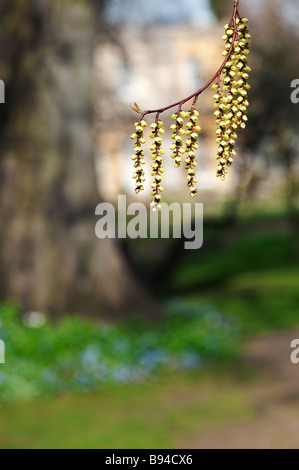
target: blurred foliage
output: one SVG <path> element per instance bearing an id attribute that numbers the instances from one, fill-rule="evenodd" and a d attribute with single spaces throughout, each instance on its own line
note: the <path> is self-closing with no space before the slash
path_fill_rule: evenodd
<path id="1" fill-rule="evenodd" d="M 3 304 L 0 309 L 0 337 L 5 342 L 6 352 L 6 364 L 0 370 L 0 400 L 5 401 L 25 400 L 40 396 L 64 392 L 70 390 L 85 391 L 103 384 L 116 384 L 140 381 L 161 370 L 184 369 L 200 367 L 204 362 L 214 359 L 226 359 L 236 356 L 238 349 L 237 333 L 232 323 L 222 317 L 215 309 L 208 307 L 190 307 L 188 303 L 175 300 L 168 305 L 169 315 L 158 325 L 145 325 L 135 320 L 131 325 L 115 326 L 104 324 L 94 324 L 80 318 L 68 317 L 56 325 L 46 322 L 41 314 L 33 312 L 21 319 L 17 309 L 13 304 Z"/>
<path id="2" fill-rule="evenodd" d="M 231 280 L 222 294 L 219 291 L 214 298 L 214 303 L 225 312 L 231 316 L 239 319 L 240 328 L 242 333 L 250 336 L 264 332 L 287 329 L 298 327 L 299 323 L 299 315 L 298 311 L 299 297 L 299 267 L 291 268 L 274 268 L 257 273 L 244 274 L 237 276 Z"/>
<path id="3" fill-rule="evenodd" d="M 290 265 L 291 259 L 291 241 L 289 235 L 273 233 L 272 235 L 266 234 L 261 234 L 246 236 L 229 244 L 228 246 L 217 248 L 210 252 L 197 253 L 197 260 L 191 265 L 187 257 L 182 261 L 173 274 L 173 278 L 174 282 L 173 287 L 176 291 L 181 287 L 183 289 L 189 286 L 189 289 L 201 287 L 203 288 L 216 285 L 222 287 L 241 274 L 246 273 L 257 273 L 278 268 L 286 268 Z"/>
<path id="4" fill-rule="evenodd" d="M 299 297 L 299 268 L 292 256 L 292 239 L 290 235 L 283 233 L 275 233 L 272 227 L 272 233 L 261 233 L 249 236 L 245 236 L 240 240 L 231 242 L 229 246 L 219 248 L 209 252 L 197 254 L 192 263 L 186 258 L 180 262 L 173 274 L 173 290 L 177 292 L 188 292 L 187 297 L 193 304 L 212 302 L 216 307 L 236 321 L 242 336 L 294 327 L 299 325 L 299 315 L 298 311 Z"/>

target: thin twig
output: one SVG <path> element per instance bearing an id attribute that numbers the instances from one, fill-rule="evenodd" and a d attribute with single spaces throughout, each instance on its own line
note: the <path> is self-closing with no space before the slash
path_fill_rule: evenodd
<path id="1" fill-rule="evenodd" d="M 238 8 L 239 0 L 234 0 L 234 6 L 233 13 L 229 23 L 233 28 L 234 32 L 232 38 L 231 45 L 225 58 L 219 69 L 217 71 L 205 85 L 195 92 L 186 98 L 183 99 L 165 107 L 149 110 L 144 111 L 142 112 L 134 102 L 135 107 L 130 107 L 136 112 L 141 115 L 139 121 L 140 121 L 147 115 L 155 113 L 158 114 L 162 113 L 167 110 L 178 106 L 181 108 L 183 104 L 184 104 L 193 98 L 196 98 L 202 93 L 213 83 L 215 79 L 220 76 L 222 71 L 229 59 L 233 49 L 237 31 L 236 19 L 241 17 L 238 12 Z"/>

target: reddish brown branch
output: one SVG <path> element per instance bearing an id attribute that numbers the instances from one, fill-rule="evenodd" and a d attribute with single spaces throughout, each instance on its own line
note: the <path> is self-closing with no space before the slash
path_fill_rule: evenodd
<path id="1" fill-rule="evenodd" d="M 141 121 L 145 115 L 147 115 L 155 113 L 159 114 L 169 109 L 179 106 L 180 108 L 187 102 L 193 98 L 197 98 L 202 93 L 220 76 L 222 71 L 229 59 L 233 49 L 236 36 L 237 32 L 237 28 L 236 19 L 241 17 L 238 12 L 238 8 L 239 0 L 234 0 L 234 6 L 233 13 L 229 23 L 233 30 L 233 34 L 230 48 L 223 62 L 220 67 L 210 80 L 202 87 L 198 90 L 187 97 L 183 99 L 165 107 L 160 108 L 151 110 L 147 110 L 142 112 L 139 108 L 135 102 L 135 107 L 130 106 L 133 110 L 141 115 L 139 120 Z"/>

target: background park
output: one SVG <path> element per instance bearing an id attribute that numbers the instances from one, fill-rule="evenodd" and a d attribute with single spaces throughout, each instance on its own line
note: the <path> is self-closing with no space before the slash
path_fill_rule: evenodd
<path id="1" fill-rule="evenodd" d="M 233 1 L 81 0 L 35 1 L 3 0 L 0 5 L 0 77 L 5 84 L 5 104 L 0 104 L 0 335 L 5 344 L 5 363 L 0 365 L 0 448 L 290 448 L 299 448 L 299 364 L 292 364 L 290 342 L 299 336 L 299 118 L 299 105 L 291 101 L 291 82 L 298 77 L 298 41 L 299 7 L 295 1 L 240 0 L 239 12 L 248 18 L 251 38 L 248 126 L 239 133 L 236 159 L 225 183 L 215 177 L 217 165 L 212 90 L 208 90 L 198 101 L 202 130 L 199 140 L 197 196 L 194 201 L 204 203 L 204 244 L 200 250 L 184 250 L 184 239 L 97 239 L 95 208 L 102 200 L 116 204 L 118 194 L 126 194 L 129 202 L 151 202 L 148 186 L 143 197 L 135 194 L 131 176 L 133 143 L 130 139 L 136 117 L 130 106 L 135 100 L 143 109 L 166 105 L 191 93 L 208 81 L 222 63 L 223 28 L 232 14 Z M 170 157 L 165 165 L 165 202 L 190 202 L 183 170 L 174 169 Z"/>

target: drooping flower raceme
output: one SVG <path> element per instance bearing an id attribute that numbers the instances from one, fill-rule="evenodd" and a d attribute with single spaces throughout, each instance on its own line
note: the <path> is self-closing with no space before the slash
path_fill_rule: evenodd
<path id="1" fill-rule="evenodd" d="M 135 131 L 131 137 L 135 142 L 133 159 L 134 165 L 135 192 L 139 193 L 144 187 L 145 175 L 142 167 L 145 163 L 143 146 L 145 143 L 143 131 L 146 124 L 146 115 L 155 114 L 155 120 L 151 125 L 151 135 L 152 143 L 150 147 L 152 162 L 152 174 L 154 180 L 151 186 L 153 199 L 151 205 L 154 211 L 160 208 L 161 193 L 164 189 L 162 185 L 163 159 L 162 137 L 164 133 L 163 124 L 160 118 L 161 114 L 173 108 L 177 108 L 171 117 L 174 122 L 170 127 L 173 142 L 170 148 L 175 167 L 180 167 L 183 158 L 187 175 L 187 185 L 190 190 L 190 195 L 193 199 L 197 191 L 196 187 L 197 179 L 194 169 L 197 165 L 196 157 L 199 146 L 198 140 L 201 129 L 198 122 L 200 114 L 195 107 L 199 96 L 211 85 L 214 92 L 214 115 L 216 119 L 216 142 L 218 146 L 216 159 L 218 163 L 216 176 L 224 180 L 236 155 L 235 146 L 238 128 L 245 129 L 247 121 L 247 109 L 249 105 L 247 93 L 250 88 L 248 81 L 250 69 L 248 65 L 249 43 L 250 36 L 247 24 L 248 20 L 240 16 L 238 10 L 239 0 L 234 0 L 234 11 L 229 23 L 225 25 L 225 33 L 222 38 L 225 42 L 224 60 L 218 71 L 205 85 L 190 96 L 163 108 L 143 111 L 136 104 L 131 108 L 140 114 L 140 119 L 135 124 Z M 183 106 L 192 100 L 191 106 L 184 111 Z"/>

